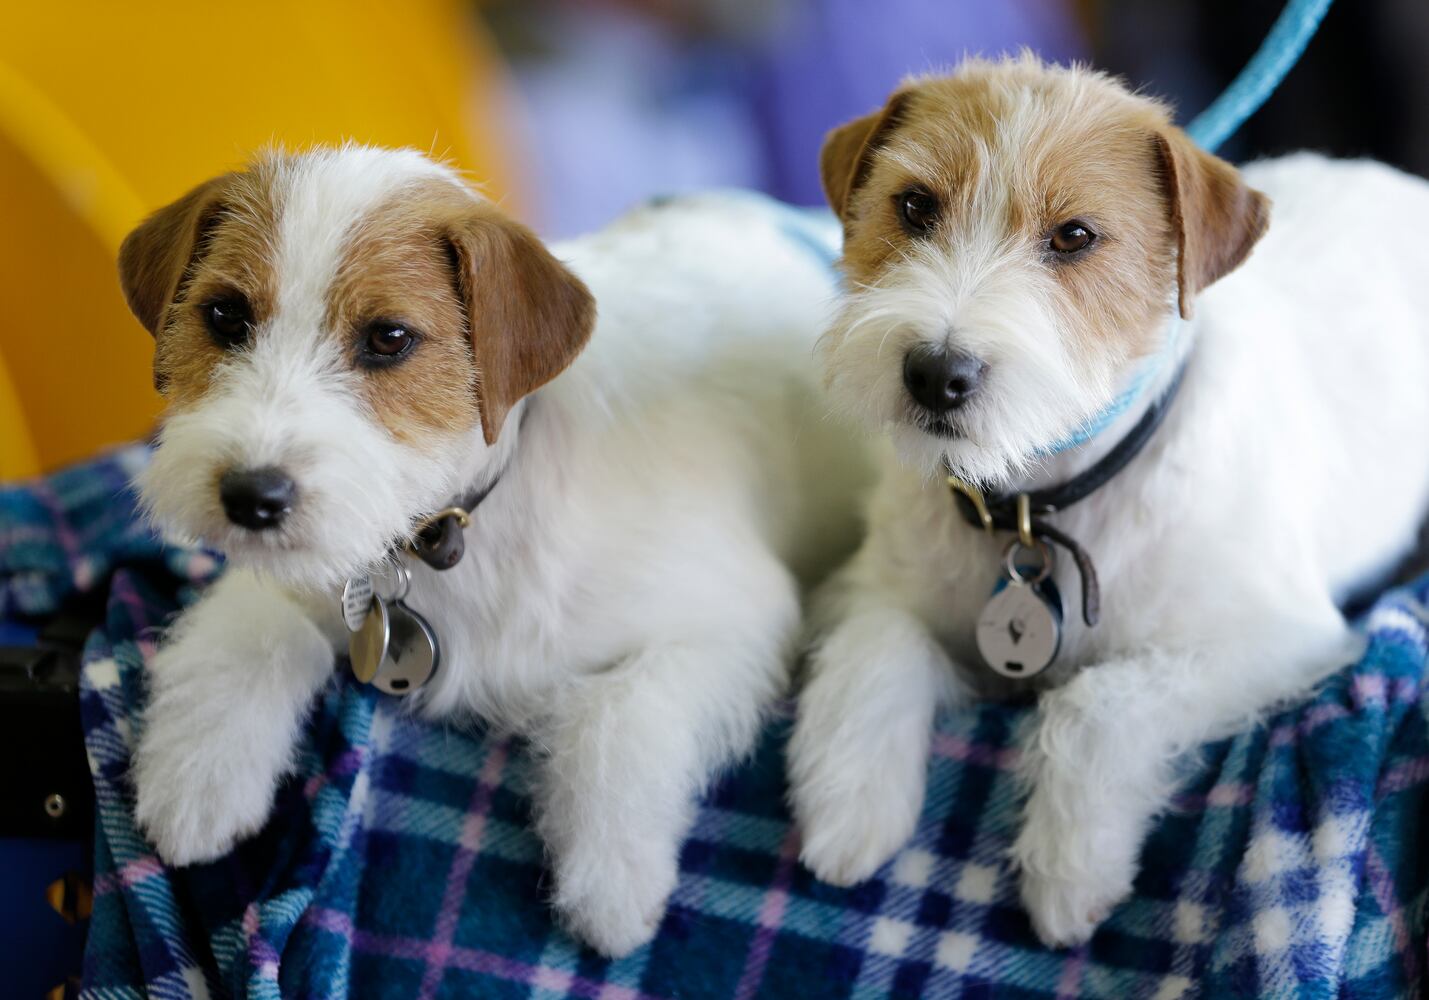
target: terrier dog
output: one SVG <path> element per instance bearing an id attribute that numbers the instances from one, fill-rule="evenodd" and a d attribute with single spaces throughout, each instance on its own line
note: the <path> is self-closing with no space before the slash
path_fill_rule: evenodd
<path id="1" fill-rule="evenodd" d="M 1252 723 L 1270 706 L 1298 696 L 1354 656 L 1356 644 L 1336 601 L 1405 554 L 1429 499 L 1429 247 L 1417 227 L 1429 221 L 1429 185 L 1381 165 L 1299 155 L 1238 170 L 1196 147 L 1158 104 L 1091 70 L 1051 68 L 1025 58 L 965 64 L 954 77 L 911 80 L 881 110 L 832 131 L 821 153 L 822 184 L 845 229 L 846 298 L 821 347 L 826 382 L 839 406 L 886 433 L 884 467 L 862 548 L 814 602 L 819 634 L 790 749 L 793 804 L 803 831 L 803 860 L 824 880 L 847 885 L 867 878 L 909 838 L 921 807 L 934 706 L 963 705 L 975 694 L 1040 693 L 1019 757 L 1029 796 L 1012 853 L 1034 931 L 1050 946 L 1082 943 L 1131 887 L 1147 828 L 1168 802 L 1182 753 Z M 1080 612 L 1057 621 L 1055 585 Z"/>
<path id="2" fill-rule="evenodd" d="M 138 823 L 171 864 L 214 859 L 263 824 L 314 694 L 331 679 L 337 648 L 383 671 L 416 657 L 431 675 L 392 680 L 416 710 L 432 718 L 473 714 L 528 737 L 541 754 L 534 812 L 555 873 L 554 906 L 574 931 L 601 951 L 618 956 L 652 937 L 677 877 L 677 849 L 710 777 L 751 748 L 765 709 L 781 691 L 800 616 L 796 574 L 813 575 L 857 522 L 831 457 L 847 449 L 823 417 L 808 361 L 832 295 L 836 226 L 819 261 L 792 212 L 716 197 L 644 209 L 606 231 L 551 251 L 442 167 L 415 153 L 348 147 L 258 158 L 248 169 L 212 180 L 146 220 L 124 243 L 119 266 L 128 303 L 156 340 L 155 377 L 169 405 L 140 491 L 157 524 L 225 552 L 228 572 L 177 620 L 151 664 L 151 699 L 134 767 Z"/>

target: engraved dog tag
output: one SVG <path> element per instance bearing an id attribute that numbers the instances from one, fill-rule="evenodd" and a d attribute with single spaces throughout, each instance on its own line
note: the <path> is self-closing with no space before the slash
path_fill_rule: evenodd
<path id="1" fill-rule="evenodd" d="M 1006 553 L 1007 578 L 988 601 L 977 621 L 977 649 L 989 667 L 1004 677 L 1021 680 L 1036 676 L 1052 665 L 1062 644 L 1062 597 L 1052 576 L 1052 551 L 1041 545 L 1043 568 L 1029 580 L 1016 565 L 1016 542 Z"/>
<path id="2" fill-rule="evenodd" d="M 1036 676 L 1049 667 L 1056 657 L 1060 644 L 1062 625 L 1062 602 L 1051 579 L 1036 583 L 1009 581 L 988 601 L 977 624 L 976 639 L 980 653 L 989 667 L 1002 676 L 1015 679 L 1024 679 Z"/>
<path id="3" fill-rule="evenodd" d="M 365 575 L 349 579 L 342 590 L 341 604 L 344 621 L 349 631 L 355 633 L 361 630 L 370 610 L 374 595 L 374 590 L 370 576 Z"/>
<path id="4" fill-rule="evenodd" d="M 391 640 L 371 682 L 377 688 L 391 695 L 406 695 L 425 684 L 436 671 L 439 661 L 439 648 L 435 632 L 424 618 L 400 601 L 395 601 L 390 610 Z"/>
<path id="5" fill-rule="evenodd" d="M 349 636 L 349 654 L 352 670 L 357 679 L 363 683 L 371 683 L 388 652 L 392 637 L 390 615 L 386 603 L 373 596 L 369 601 L 368 611 L 358 629 Z"/>

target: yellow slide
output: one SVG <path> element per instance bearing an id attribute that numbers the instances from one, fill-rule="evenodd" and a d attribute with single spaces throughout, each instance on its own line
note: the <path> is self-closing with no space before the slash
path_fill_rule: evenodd
<path id="1" fill-rule="evenodd" d="M 469 4 L 455 0 L 317 0 L 203 4 L 158 0 L 121 4 L 56 2 L 9 5 L 0 37 L 0 330 L 0 480 L 33 474 L 149 432 L 161 404 L 150 383 L 151 341 L 124 306 L 113 264 L 121 239 L 143 215 L 272 141 L 295 147 L 350 138 L 376 144 L 413 146 L 447 157 L 498 196 L 512 189 L 498 148 L 497 107 L 502 79 Z"/>

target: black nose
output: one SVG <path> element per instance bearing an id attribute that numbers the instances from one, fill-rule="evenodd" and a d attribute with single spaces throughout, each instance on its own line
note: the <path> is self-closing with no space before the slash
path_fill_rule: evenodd
<path id="1" fill-rule="evenodd" d="M 220 499 L 228 519 L 235 524 L 255 531 L 278 527 L 290 512 L 296 493 L 295 483 L 281 470 L 275 467 L 262 467 L 254 469 L 231 469 L 222 475 L 219 485 Z"/>
<path id="2" fill-rule="evenodd" d="M 943 347 L 922 344 L 906 354 L 903 370 L 903 379 L 906 389 L 915 401 L 934 413 L 941 414 L 961 406 L 973 395 L 980 385 L 987 366 L 984 362 L 970 355 Z"/>

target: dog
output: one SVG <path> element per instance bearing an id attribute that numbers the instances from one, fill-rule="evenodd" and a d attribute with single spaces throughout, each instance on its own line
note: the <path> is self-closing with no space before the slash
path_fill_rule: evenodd
<path id="1" fill-rule="evenodd" d="M 440 165 L 416 153 L 349 146 L 260 156 L 246 169 L 211 180 L 146 220 L 123 242 L 119 271 L 131 310 L 155 338 L 155 377 L 167 403 L 152 460 L 139 479 L 142 503 L 165 532 L 221 550 L 230 568 L 170 629 L 150 665 L 151 696 L 133 766 L 137 821 L 165 860 L 178 866 L 215 858 L 264 824 L 309 707 L 353 637 L 340 598 L 362 579 L 386 594 L 394 645 L 399 602 L 429 626 L 436 674 L 406 696 L 411 709 L 434 719 L 478 717 L 527 739 L 539 752 L 533 810 L 555 874 L 554 909 L 574 933 L 607 955 L 622 955 L 653 937 L 677 877 L 677 850 L 711 776 L 750 750 L 768 705 L 782 693 L 801 618 L 798 579 L 817 576 L 858 522 L 834 459 L 848 448 L 823 415 L 810 359 L 833 292 L 837 230 L 745 198 L 696 197 L 638 211 L 602 233 L 551 249 Z M 441 538 L 447 569 L 404 554 L 414 535 L 456 519 Z M 409 615 L 405 642 L 425 642 Z M 464 495 L 470 511 L 444 513 Z"/>
<path id="2" fill-rule="evenodd" d="M 1269 708 L 1301 696 L 1360 648 L 1337 603 L 1406 553 L 1429 501 L 1429 249 L 1416 224 L 1429 221 L 1429 185 L 1382 165 L 1299 154 L 1239 170 L 1196 147 L 1160 104 L 1091 69 L 1051 67 L 1026 54 L 906 82 L 880 110 L 831 131 L 821 152 L 822 185 L 845 230 L 843 300 L 820 351 L 833 404 L 881 436 L 881 468 L 861 549 L 813 601 L 816 640 L 789 750 L 793 806 L 803 834 L 802 859 L 821 879 L 844 886 L 868 878 L 911 836 L 921 807 L 935 706 L 961 707 L 977 696 L 1037 698 L 1018 756 L 1029 797 L 1011 854 L 1033 930 L 1050 947 L 1082 943 L 1132 887 L 1142 840 L 1169 800 L 1185 752 L 1254 723 Z M 985 650 L 1012 647 L 1033 624 L 997 618 L 994 592 L 1056 603 L 1036 577 L 1046 568 L 1070 607 L 1050 670 L 1020 678 L 1010 656 L 999 674 Z M 1091 491 L 1066 509 L 1036 509 L 1031 501 L 1064 484 Z M 1116 467 L 1104 484 L 1087 477 Z"/>

